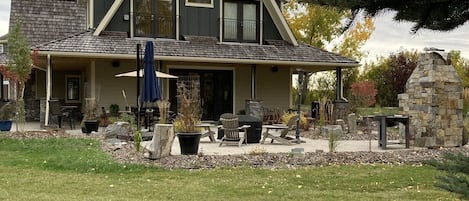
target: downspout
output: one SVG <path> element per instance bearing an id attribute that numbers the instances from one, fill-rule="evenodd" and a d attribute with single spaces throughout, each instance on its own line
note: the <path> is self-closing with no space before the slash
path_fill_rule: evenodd
<path id="1" fill-rule="evenodd" d="M 46 102 L 45 107 L 46 105 L 45 112 L 45 117 L 44 126 L 46 126 L 47 128 L 49 121 L 49 112 L 50 108 L 49 103 L 51 95 L 51 75 L 52 77 L 51 68 L 51 57 L 49 53 L 47 56 L 47 62 L 46 81 Z"/>

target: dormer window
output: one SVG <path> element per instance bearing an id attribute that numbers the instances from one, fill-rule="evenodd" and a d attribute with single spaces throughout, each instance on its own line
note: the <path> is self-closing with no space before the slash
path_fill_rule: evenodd
<path id="1" fill-rule="evenodd" d="M 239 1 L 233 2 L 229 1 L 225 1 L 223 5 L 223 41 L 240 42 L 258 42 L 259 38 L 259 23 L 258 4 L 254 2 L 247 2 Z"/>
<path id="2" fill-rule="evenodd" d="M 134 35 L 138 37 L 154 37 L 175 38 L 174 29 L 174 23 L 173 12 L 174 12 L 172 0 L 134 0 L 134 8 L 135 16 L 134 20 L 135 24 Z"/>

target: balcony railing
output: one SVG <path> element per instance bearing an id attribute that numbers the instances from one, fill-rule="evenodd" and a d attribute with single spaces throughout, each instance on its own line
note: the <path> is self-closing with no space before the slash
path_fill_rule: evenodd
<path id="1" fill-rule="evenodd" d="M 253 20 L 237 19 L 224 18 L 223 21 L 223 35 L 224 41 L 241 42 L 256 42 L 259 40 L 258 37 L 259 24 L 257 20 Z"/>
<path id="2" fill-rule="evenodd" d="M 175 37 L 174 32 L 174 22 L 172 17 L 170 16 L 165 16 L 145 15 L 136 15 L 135 18 L 135 36 L 152 37 L 158 37 L 173 38 Z"/>

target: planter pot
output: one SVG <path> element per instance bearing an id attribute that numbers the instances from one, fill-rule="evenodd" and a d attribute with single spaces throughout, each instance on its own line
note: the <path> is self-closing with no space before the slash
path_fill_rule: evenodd
<path id="1" fill-rule="evenodd" d="M 10 131 L 12 126 L 12 121 L 10 120 L 1 120 L 0 123 L 0 131 Z"/>
<path id="2" fill-rule="evenodd" d="M 97 132 L 99 127 L 99 121 L 97 120 L 85 120 L 84 123 L 84 128 L 82 128 L 82 132 L 89 134 L 90 133 L 93 131 Z"/>
<path id="3" fill-rule="evenodd" d="M 182 155 L 197 155 L 198 153 L 198 149 L 201 136 L 201 133 L 177 133 L 178 138 Z"/>

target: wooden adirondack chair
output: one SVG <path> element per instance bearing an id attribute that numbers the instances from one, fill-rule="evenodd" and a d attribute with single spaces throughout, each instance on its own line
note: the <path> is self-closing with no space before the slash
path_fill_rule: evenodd
<path id="1" fill-rule="evenodd" d="M 292 145 L 291 141 L 292 139 L 287 136 L 288 132 L 295 129 L 296 127 L 296 121 L 298 117 L 299 116 L 294 116 L 289 119 L 287 125 L 264 125 L 262 129 L 266 131 L 262 134 L 263 137 L 261 143 L 262 144 L 266 143 L 265 142 L 266 138 L 270 138 L 272 144 L 275 140 L 283 144 L 288 145 Z M 276 130 L 273 133 L 272 130 Z M 282 130 L 279 133 L 278 130 Z M 280 133 L 280 135 L 277 134 Z"/>
<path id="2" fill-rule="evenodd" d="M 247 142 L 247 130 L 250 126 L 251 125 L 247 125 L 239 126 L 238 116 L 230 113 L 225 113 L 220 116 L 220 120 L 222 123 L 222 127 L 220 128 L 224 131 L 224 135 L 220 142 L 219 146 L 222 146 L 224 144 L 236 144 L 240 147 L 243 142 Z"/>

